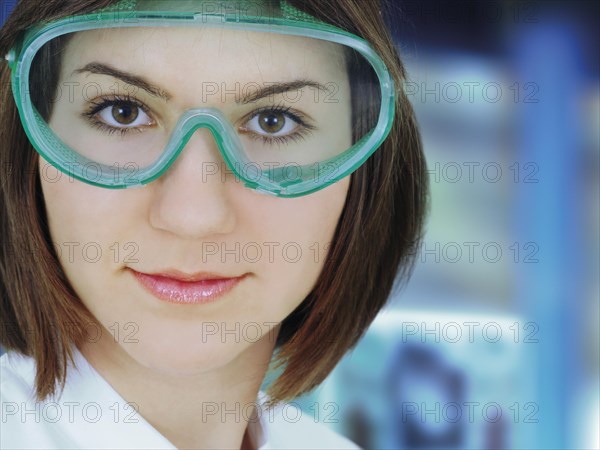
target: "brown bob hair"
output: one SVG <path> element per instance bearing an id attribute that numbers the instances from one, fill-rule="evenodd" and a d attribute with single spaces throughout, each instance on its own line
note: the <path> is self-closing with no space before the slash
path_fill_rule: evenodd
<path id="1" fill-rule="evenodd" d="M 413 110 L 402 89 L 406 74 L 383 18 L 382 6 L 378 0 L 287 0 L 290 4 L 319 19 L 349 31 L 367 40 L 380 55 L 388 67 L 397 87 L 396 117 L 389 136 L 377 151 L 352 175 L 347 198 L 322 271 L 313 290 L 294 312 L 283 321 L 277 343 L 276 362 L 283 370 L 268 390 L 272 401 L 285 401 L 307 392 L 322 382 L 348 350 L 354 346 L 386 302 L 394 288 L 401 288 L 410 276 L 421 240 L 428 204 L 428 185 L 425 159 Z M 10 86 L 10 70 L 6 61 L 0 62 L 0 208 L 0 234 L 5 242 L 0 247 L 0 342 L 5 348 L 32 357 L 36 362 L 36 395 L 41 400 L 55 393 L 58 385 L 65 386 L 67 362 L 72 359 L 71 344 L 78 346 L 86 339 L 85 328 L 91 321 L 100 325 L 76 295 L 62 269 L 50 237 L 38 168 L 38 154 L 30 143 L 21 124 Z M 21 0 L 0 31 L 0 55 L 5 55 L 27 28 L 39 22 L 92 11 L 117 3 L 113 0 Z"/>

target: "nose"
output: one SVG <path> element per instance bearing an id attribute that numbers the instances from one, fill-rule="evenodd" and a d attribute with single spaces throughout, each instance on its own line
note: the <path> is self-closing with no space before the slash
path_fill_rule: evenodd
<path id="1" fill-rule="evenodd" d="M 238 183 L 243 190 L 243 185 L 234 180 L 232 175 L 224 171 L 226 167 L 212 132 L 206 128 L 197 128 L 177 158 L 165 173 L 151 184 L 153 191 L 153 196 L 150 212 L 150 223 L 154 228 L 164 230 L 186 239 L 198 239 L 213 235 L 230 233 L 235 228 L 235 212 L 231 201 L 232 187 L 234 191 Z"/>

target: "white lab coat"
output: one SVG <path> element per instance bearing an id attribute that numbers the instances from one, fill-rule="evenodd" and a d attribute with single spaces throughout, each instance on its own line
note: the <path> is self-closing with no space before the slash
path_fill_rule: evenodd
<path id="1" fill-rule="evenodd" d="M 0 449 L 83 449 L 88 448 L 117 449 L 176 449 L 173 445 L 132 408 L 95 370 L 79 352 L 75 350 L 75 360 L 78 370 L 69 367 L 67 382 L 60 398 L 36 402 L 33 394 L 35 363 L 33 359 L 13 352 L 0 356 L 0 397 L 2 417 L 0 423 Z M 359 448 L 354 443 L 330 430 L 292 405 L 284 405 L 260 414 L 260 419 L 249 423 L 249 433 L 259 449 L 355 449 Z M 257 403 L 262 406 L 267 397 L 260 391 Z"/>

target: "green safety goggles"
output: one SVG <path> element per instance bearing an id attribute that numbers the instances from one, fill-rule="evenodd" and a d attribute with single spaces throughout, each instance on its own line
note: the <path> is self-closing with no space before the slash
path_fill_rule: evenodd
<path id="1" fill-rule="evenodd" d="M 396 90 L 384 62 L 363 38 L 317 20 L 282 1 L 250 1 L 222 2 L 170 0 L 127 0 L 91 14 L 68 17 L 31 28 L 6 57 L 12 71 L 12 89 L 24 129 L 37 152 L 60 171 L 86 183 L 107 188 L 128 188 L 148 184 L 165 173 L 185 148 L 202 148 L 204 162 L 198 171 L 216 174 L 215 167 L 234 174 L 249 188 L 282 197 L 295 197 L 318 191 L 354 172 L 380 146 L 392 127 Z"/>

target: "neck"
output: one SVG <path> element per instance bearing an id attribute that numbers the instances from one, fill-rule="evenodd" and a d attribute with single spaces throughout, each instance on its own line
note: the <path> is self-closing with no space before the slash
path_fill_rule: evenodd
<path id="1" fill-rule="evenodd" d="M 166 374 L 144 366 L 135 360 L 106 333 L 99 342 L 84 344 L 80 350 L 90 364 L 125 400 L 136 404 L 140 415 L 177 448 L 254 448 L 246 432 L 249 420 L 253 420 L 253 415 L 258 393 L 273 352 L 274 340 L 266 337 L 253 344 L 224 366 L 208 371 L 182 375 Z"/>

